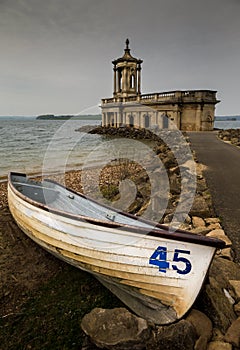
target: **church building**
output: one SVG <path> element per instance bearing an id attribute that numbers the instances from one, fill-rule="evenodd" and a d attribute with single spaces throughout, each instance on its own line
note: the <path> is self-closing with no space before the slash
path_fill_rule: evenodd
<path id="1" fill-rule="evenodd" d="M 190 90 L 184 91 L 182 90 L 141 94 L 141 65 L 143 61 L 132 56 L 130 52 L 129 41 L 127 38 L 123 56 L 112 61 L 113 65 L 114 78 L 113 89 L 113 97 L 102 99 L 101 107 L 102 109 L 102 126 L 110 126 L 114 127 L 129 126 L 133 126 L 139 128 L 161 128 L 171 129 L 171 125 L 175 125 L 179 130 L 188 131 L 209 131 L 213 129 L 215 110 L 215 106 L 219 101 L 216 97 L 216 91 L 208 90 Z"/>

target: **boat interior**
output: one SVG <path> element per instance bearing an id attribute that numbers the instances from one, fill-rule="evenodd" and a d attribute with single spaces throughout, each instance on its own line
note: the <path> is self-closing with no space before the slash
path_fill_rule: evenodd
<path id="1" fill-rule="evenodd" d="M 151 225 L 135 218 L 116 211 L 112 208 L 100 204 L 80 194 L 74 192 L 50 180 L 45 180 L 41 182 L 35 181 L 25 176 L 25 174 L 18 174 L 12 173 L 11 178 L 11 182 L 18 192 L 35 202 L 42 204 L 50 209 L 58 210 L 73 214 L 108 222 L 115 222 L 120 224 L 124 224 L 153 229 L 155 227 L 154 223 Z"/>

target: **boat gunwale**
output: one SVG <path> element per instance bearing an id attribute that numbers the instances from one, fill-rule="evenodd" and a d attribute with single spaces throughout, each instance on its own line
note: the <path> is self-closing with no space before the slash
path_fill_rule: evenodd
<path id="1" fill-rule="evenodd" d="M 154 226 L 154 228 L 152 229 L 145 227 L 134 226 L 116 222 L 110 222 L 92 218 L 88 216 L 79 215 L 57 209 L 52 208 L 49 206 L 36 201 L 21 193 L 14 185 L 12 181 L 12 176 L 20 176 L 28 179 L 25 173 L 10 172 L 8 176 L 8 183 L 12 191 L 19 197 L 26 202 L 34 206 L 50 213 L 72 219 L 78 221 L 86 222 L 94 225 L 117 229 L 125 231 L 127 230 L 140 236 L 144 234 L 153 237 L 157 237 L 189 243 L 213 247 L 220 249 L 222 249 L 226 246 L 224 241 L 217 238 L 207 237 L 202 235 L 189 232 L 184 230 L 178 229 L 176 231 L 172 231 L 167 227 L 158 223 L 138 217 L 129 213 L 124 212 L 98 202 L 93 199 L 66 187 L 53 180 L 47 179 L 45 181 L 52 183 L 72 193 L 89 201 L 102 206 L 111 211 L 114 211 L 126 217 Z"/>

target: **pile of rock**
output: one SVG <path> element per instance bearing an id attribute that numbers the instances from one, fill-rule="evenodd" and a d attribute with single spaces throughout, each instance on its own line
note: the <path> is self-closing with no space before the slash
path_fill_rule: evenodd
<path id="1" fill-rule="evenodd" d="M 186 317 L 173 325 L 161 326 L 153 326 L 148 324 L 147 321 L 132 314 L 124 308 L 118 308 L 110 310 L 102 309 L 94 309 L 88 314 L 84 316 L 81 325 L 83 330 L 87 336 L 82 349 L 96 349 L 100 348 L 124 350 L 127 349 L 143 349 L 152 350 L 164 348 L 170 350 L 231 350 L 240 348 L 240 269 L 232 260 L 231 254 L 223 252 L 219 254 L 215 257 L 209 272 L 209 276 L 197 301 L 194 307 Z M 210 218 L 211 219 L 203 221 L 209 226 L 219 224 L 217 219 Z M 215 231 L 220 229 L 213 229 L 210 233 Z M 194 218 L 193 222 L 199 221 Z M 222 239 L 224 234 L 221 231 Z"/>
<path id="2" fill-rule="evenodd" d="M 194 350 L 233 350 L 240 349 L 240 270 L 239 265 L 235 263 L 230 240 L 226 235 L 222 227 L 219 218 L 214 217 L 214 210 L 205 180 L 202 174 L 202 166 L 197 163 L 197 182 L 195 198 L 191 210 L 181 227 L 194 233 L 219 238 L 225 241 L 227 247 L 217 253 L 213 261 L 206 281 L 198 298 L 189 314 L 185 318 L 174 324 L 165 326 L 150 326 L 147 321 L 132 314 L 124 308 L 109 310 L 95 309 L 83 318 L 81 326 L 87 337 L 82 349 L 96 349 L 100 348 L 111 349 L 142 349 L 151 350 L 155 349 Z M 164 223 L 170 223 L 181 192 L 181 174 L 173 154 L 167 145 L 157 140 L 155 151 L 161 158 L 168 171 L 171 191 L 169 205 L 163 218 Z M 189 173 L 192 165 L 184 163 L 184 156 L 182 166 L 189 167 Z M 146 175 L 142 174 L 144 182 L 148 182 Z M 143 182 L 140 176 L 139 185 Z M 137 213 L 141 214 L 143 207 Z M 149 204 L 146 200 L 145 205 Z"/>
<path id="3" fill-rule="evenodd" d="M 180 350 L 228 350 L 239 349 L 239 340 L 240 318 L 234 320 L 224 336 L 214 325 L 210 318 L 200 311 L 193 308 L 186 318 L 172 325 L 149 327 L 147 321 L 134 315 L 124 308 L 106 309 L 96 308 L 82 318 L 81 326 L 86 335 L 82 348 L 82 350 L 110 349 L 115 350 L 153 350 L 157 349 Z"/>
<path id="4" fill-rule="evenodd" d="M 240 270 L 238 265 L 233 262 L 233 257 L 231 249 L 231 242 L 222 229 L 218 218 L 204 218 L 193 216 L 191 219 L 192 231 L 203 232 L 212 237 L 218 237 L 224 240 L 227 244 L 226 248 L 219 252 L 214 259 L 210 269 L 208 278 L 193 308 L 186 317 L 173 325 L 161 326 L 154 326 L 147 324 L 147 321 L 134 315 L 123 308 L 119 308 L 110 310 L 100 309 L 95 309 L 83 318 L 81 326 L 87 337 L 82 349 L 96 349 L 100 348 L 113 349 L 144 349 L 151 350 L 155 349 L 182 350 L 231 350 L 240 348 Z"/>
<path id="5" fill-rule="evenodd" d="M 218 133 L 218 137 L 224 141 L 227 142 L 229 142 L 234 145 L 239 146 L 240 146 L 240 129 L 228 129 L 226 130 L 220 130 Z"/>
<path id="6" fill-rule="evenodd" d="M 94 134 L 98 134 L 111 136 L 124 137 L 126 138 L 146 140 L 148 139 L 150 140 L 154 140 L 158 141 L 159 140 L 158 135 L 150 130 L 144 128 L 142 129 L 132 127 L 124 126 L 116 128 L 117 127 L 104 127 L 98 126 L 93 128 L 90 129 L 92 130 L 88 130 L 88 133 Z M 82 127 L 81 128 L 76 131 L 85 131 Z"/>
<path id="7" fill-rule="evenodd" d="M 201 174 L 197 175 L 197 192 L 196 190 L 195 177 L 192 173 L 192 168 L 196 166 L 188 147 L 186 147 L 186 139 L 179 135 L 177 131 L 166 130 L 155 132 L 144 129 L 136 129 L 132 127 L 123 127 L 119 128 L 105 127 L 98 127 L 89 132 L 105 135 L 108 137 L 121 137 L 142 140 L 144 141 L 149 140 L 154 152 L 159 158 L 163 166 L 163 173 L 167 171 L 167 178 L 169 190 L 167 207 L 162 217 L 160 222 L 169 224 L 180 201 L 184 212 L 188 202 L 190 193 L 196 194 L 191 211 L 191 215 L 201 215 L 205 217 L 209 217 L 213 215 L 212 209 L 209 200 L 209 194 L 205 183 Z M 131 162 L 129 162 L 126 154 L 126 159 L 116 160 L 103 169 L 100 180 L 99 187 L 103 195 L 107 195 L 107 199 L 112 201 L 113 204 L 119 200 L 120 194 L 117 189 L 121 180 L 129 179 L 135 183 L 136 189 L 136 196 L 135 200 L 128 209 L 129 212 L 141 216 L 148 206 L 151 201 L 157 212 L 162 211 L 165 200 L 162 189 L 164 186 L 155 185 L 154 194 L 151 180 L 147 173 L 146 169 L 151 169 L 152 178 L 162 179 L 161 174 L 159 176 L 159 165 L 157 164 L 155 170 L 151 154 L 148 159 L 144 159 L 144 168 L 140 168 L 136 169 Z M 89 171 L 89 184 L 91 184 L 91 171 Z M 150 218 L 159 221 L 157 217 Z M 85 193 L 93 196 L 93 193 Z"/>

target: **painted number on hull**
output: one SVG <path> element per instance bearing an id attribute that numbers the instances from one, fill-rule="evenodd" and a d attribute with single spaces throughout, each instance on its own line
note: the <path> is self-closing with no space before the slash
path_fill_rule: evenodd
<path id="1" fill-rule="evenodd" d="M 183 255 L 190 255 L 190 251 L 178 249 L 175 249 L 173 257 L 173 261 L 171 267 L 174 271 L 175 269 L 178 274 L 187 274 L 191 271 L 192 267 L 191 262 Z M 167 260 L 167 248 L 165 247 L 159 246 L 154 252 L 150 258 L 149 260 L 149 264 L 155 265 L 159 267 L 159 271 L 162 272 L 166 273 L 167 269 L 171 268 L 170 267 L 170 263 Z"/>

